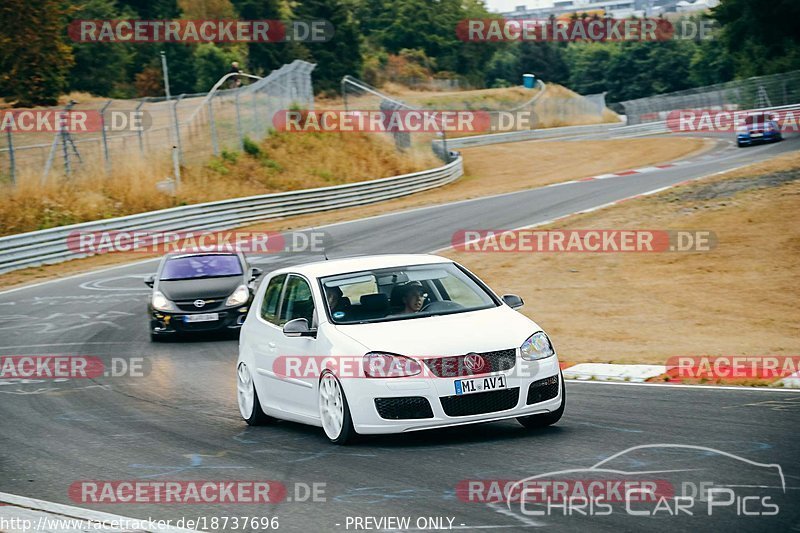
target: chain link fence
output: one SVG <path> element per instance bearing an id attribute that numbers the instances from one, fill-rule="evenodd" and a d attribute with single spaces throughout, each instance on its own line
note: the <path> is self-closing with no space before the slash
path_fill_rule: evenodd
<path id="1" fill-rule="evenodd" d="M 430 146 L 436 156 L 445 161 L 449 161 L 448 137 L 452 139 L 477 134 L 515 131 L 564 126 L 594 124 L 619 121 L 619 117 L 605 106 L 605 93 L 583 96 L 560 86 L 546 84 L 538 80 L 536 90 L 525 89 L 532 94 L 515 103 L 507 102 L 504 95 L 485 93 L 476 97 L 466 92 L 464 99 L 457 93 L 441 97 L 437 95 L 409 96 L 413 101 L 402 101 L 386 94 L 364 82 L 350 76 L 345 76 L 340 85 L 346 110 L 377 110 L 387 113 L 395 111 L 475 111 L 484 126 L 489 126 L 488 130 L 470 132 L 458 131 L 446 131 L 442 123 L 438 132 L 423 132 L 394 131 L 390 133 L 397 150 L 404 152 L 423 150 Z"/>
<path id="2" fill-rule="evenodd" d="M 367 83 L 348 75 L 341 80 L 341 92 L 345 111 L 379 111 L 387 114 L 396 111 L 413 111 L 421 109 L 410 105 L 400 100 L 387 95 Z M 446 147 L 447 134 L 442 123 L 436 121 L 434 131 L 420 131 L 416 132 L 400 131 L 392 131 L 385 133 L 392 139 L 397 150 L 413 156 L 425 157 L 432 150 L 439 159 L 448 163 L 452 158 Z M 441 143 L 434 143 L 433 140 L 441 140 Z"/>
<path id="3" fill-rule="evenodd" d="M 756 77 L 644 98 L 619 102 L 628 118 L 628 124 L 636 124 L 664 120 L 670 111 L 688 109 L 728 110 L 732 111 L 775 107 L 800 103 L 800 70 L 778 74 Z"/>
<path id="4" fill-rule="evenodd" d="M 75 132 L 63 127 L 55 131 L 2 131 L 0 142 L 0 179 L 13 184 L 22 179 L 39 179 L 42 184 L 55 175 L 70 177 L 88 172 L 113 172 L 130 164 L 173 163 L 175 178 L 179 178 L 180 166 L 205 163 L 211 155 L 219 155 L 226 151 L 242 149 L 246 138 L 257 141 L 269 134 L 276 113 L 294 106 L 311 109 L 314 103 L 311 75 L 315 65 L 304 61 L 296 60 L 247 85 L 229 89 L 216 88 L 208 93 L 184 94 L 171 98 L 147 98 L 136 100 L 98 100 L 85 103 L 71 102 L 65 107 L 34 110 L 38 113 L 49 111 L 57 113 L 84 112 L 90 116 L 89 122 L 100 125 L 84 133 Z"/>

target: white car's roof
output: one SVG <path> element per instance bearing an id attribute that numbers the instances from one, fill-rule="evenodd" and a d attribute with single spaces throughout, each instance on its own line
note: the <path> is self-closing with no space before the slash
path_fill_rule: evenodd
<path id="1" fill-rule="evenodd" d="M 453 262 L 443 257 L 427 254 L 392 254 L 390 255 L 374 255 L 353 257 L 323 261 L 291 266 L 275 271 L 275 273 L 296 272 L 311 278 L 319 278 L 339 274 L 366 270 L 413 265 L 445 263 Z"/>

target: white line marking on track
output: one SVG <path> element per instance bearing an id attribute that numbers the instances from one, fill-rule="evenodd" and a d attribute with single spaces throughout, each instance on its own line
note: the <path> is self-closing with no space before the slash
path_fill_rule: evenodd
<path id="1" fill-rule="evenodd" d="M 130 345 L 132 342 L 112 341 L 104 342 L 98 341 L 96 342 L 82 342 L 60 343 L 33 344 L 27 345 L 22 345 L 0 346 L 0 350 L 23 348 L 52 347 L 55 346 L 74 346 L 97 345 Z"/>
<path id="2" fill-rule="evenodd" d="M 49 520 L 53 521 L 61 519 L 65 520 L 70 518 L 106 524 L 120 524 L 137 522 L 141 525 L 148 523 L 147 519 L 138 519 L 66 505 L 7 493 L 0 492 L 0 502 L 5 504 L 2 508 L 5 515 L 9 515 L 15 507 L 23 511 L 38 511 L 51 516 Z M 182 529 L 173 527 L 150 527 L 141 531 L 154 532 L 192 532 L 193 530 Z M 130 529 L 118 527 L 104 530 L 130 531 Z"/>
<path id="3" fill-rule="evenodd" d="M 573 383 L 614 386 L 626 386 L 655 387 L 668 389 L 681 388 L 708 390 L 742 391 L 763 392 L 772 392 L 800 394 L 800 390 L 795 390 L 783 388 L 752 387 L 730 386 L 699 385 L 656 383 L 642 383 L 626 382 L 604 381 L 580 380 L 565 379 L 564 382 Z"/>
<path id="4" fill-rule="evenodd" d="M 128 263 L 126 263 L 89 271 L 65 277 L 56 278 L 35 283 L 16 287 L 4 290 L 0 290 L 0 295 L 16 292 L 17 291 L 30 289 L 46 285 L 57 282 L 78 278 L 89 275 L 102 273 L 122 268 L 125 268 L 141 264 L 160 261 L 160 258 L 154 258 Z"/>
<path id="5" fill-rule="evenodd" d="M 487 503 L 486 505 L 494 511 L 499 514 L 511 517 L 521 522 L 525 527 L 543 527 L 545 524 L 534 520 L 524 515 L 515 513 L 505 506 L 498 503 Z"/>

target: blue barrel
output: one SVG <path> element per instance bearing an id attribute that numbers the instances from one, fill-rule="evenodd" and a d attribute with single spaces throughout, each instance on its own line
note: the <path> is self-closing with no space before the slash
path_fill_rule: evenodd
<path id="1" fill-rule="evenodd" d="M 525 88 L 529 88 L 530 89 L 534 88 L 535 84 L 535 75 L 531 74 L 523 74 L 523 84 Z"/>

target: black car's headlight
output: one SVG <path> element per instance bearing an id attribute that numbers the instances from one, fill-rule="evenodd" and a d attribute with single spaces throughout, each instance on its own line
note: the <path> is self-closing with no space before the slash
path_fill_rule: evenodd
<path id="1" fill-rule="evenodd" d="M 526 360 L 531 361 L 542 359 L 555 355 L 555 352 L 549 339 L 543 331 L 540 331 L 535 333 L 524 342 L 523 343 L 520 348 L 521 357 Z"/>
<path id="2" fill-rule="evenodd" d="M 234 306 L 241 305 L 245 303 L 249 300 L 250 294 L 248 287 L 244 285 L 240 285 L 228 298 L 225 303 L 226 306 Z"/>
<path id="3" fill-rule="evenodd" d="M 175 304 L 164 296 L 164 294 L 159 291 L 155 291 L 152 296 L 152 307 L 157 310 L 167 312 L 172 312 L 177 311 Z"/>

